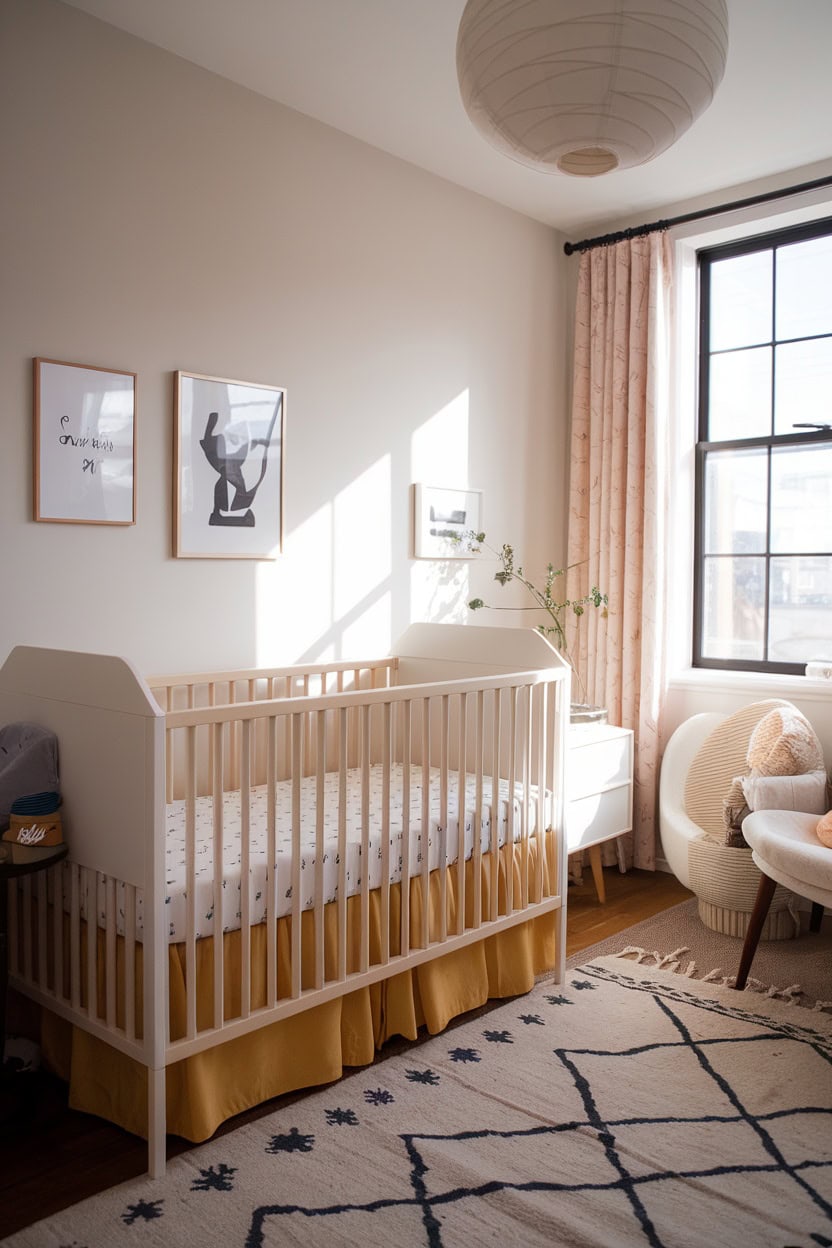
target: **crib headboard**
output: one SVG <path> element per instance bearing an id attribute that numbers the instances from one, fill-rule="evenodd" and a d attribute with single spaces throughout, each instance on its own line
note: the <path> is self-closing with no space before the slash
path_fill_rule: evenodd
<path id="1" fill-rule="evenodd" d="M 535 629 L 432 623 L 417 623 L 410 626 L 398 639 L 390 652 L 398 659 L 398 685 L 469 677 L 475 674 L 486 676 L 514 672 L 566 667 L 565 661 L 547 639 Z"/>
<path id="2" fill-rule="evenodd" d="M 146 886 L 146 845 L 153 843 L 147 834 L 158 808 L 164 810 L 164 718 L 144 681 L 128 661 L 114 656 L 17 646 L 0 669 L 0 723 L 31 722 L 54 731 L 58 737 L 64 832 L 73 861 L 138 886 Z"/>

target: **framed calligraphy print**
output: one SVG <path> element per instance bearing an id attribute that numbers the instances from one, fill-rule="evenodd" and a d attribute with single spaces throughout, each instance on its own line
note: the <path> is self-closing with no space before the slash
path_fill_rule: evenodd
<path id="1" fill-rule="evenodd" d="M 127 525 L 135 524 L 135 441 L 136 373 L 34 358 L 34 520 L 51 522 Z"/>
<path id="2" fill-rule="evenodd" d="M 231 380 L 178 371 L 175 380 L 175 455 L 174 556 L 181 558 L 214 558 L 274 559 L 281 553 L 283 518 L 283 460 L 286 394 L 282 387 Z"/>

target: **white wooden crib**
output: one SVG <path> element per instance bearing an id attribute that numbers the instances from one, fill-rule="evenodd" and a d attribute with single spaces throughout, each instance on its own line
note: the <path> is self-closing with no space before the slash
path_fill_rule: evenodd
<path id="1" fill-rule="evenodd" d="M 165 1171 L 165 1068 L 179 1060 L 552 911 L 557 933 L 555 979 L 562 979 L 565 953 L 564 748 L 569 706 L 569 668 L 535 631 L 423 624 L 412 626 L 382 660 L 194 675 L 146 681 L 121 657 L 25 647 L 14 648 L 0 672 L 0 723 L 27 721 L 49 727 L 58 735 L 67 861 L 56 869 L 9 883 L 10 982 L 14 988 L 147 1067 L 149 1171 L 154 1177 Z M 198 983 L 198 943 L 233 928 L 240 931 L 239 981 L 231 1009 L 222 939 L 213 941 L 211 984 Z M 168 945 L 176 941 L 184 968 L 184 1022 L 171 1022 Z M 265 1002 L 252 991 L 251 935 L 261 923 L 266 937 Z M 360 912 L 360 938 L 347 942 L 347 905 Z"/>

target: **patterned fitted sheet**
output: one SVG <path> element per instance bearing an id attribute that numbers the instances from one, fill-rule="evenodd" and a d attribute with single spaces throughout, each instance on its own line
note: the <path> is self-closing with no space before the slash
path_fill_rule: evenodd
<path id="1" fill-rule="evenodd" d="M 166 875 L 169 943 L 184 940 L 186 933 L 185 800 L 172 802 L 167 806 Z M 240 791 L 232 791 L 223 796 L 223 871 L 221 931 L 228 932 L 241 927 Z M 209 796 L 196 799 L 196 937 L 213 936 L 216 921 L 213 894 L 213 798 Z M 267 785 L 251 789 L 250 816 L 250 920 L 253 925 L 266 920 Z M 292 910 L 291 780 L 276 784 L 276 825 L 278 916 L 288 915 Z M 301 865 L 302 909 L 312 909 L 315 901 L 316 776 L 301 781 Z M 338 772 L 325 775 L 323 879 L 324 903 L 338 900 Z M 361 826 L 361 772 L 356 768 L 347 772 L 347 896 L 359 893 L 362 881 Z M 369 887 L 381 885 L 382 765 L 370 767 L 369 837 Z M 402 767 L 397 764 L 391 767 L 390 800 L 390 882 L 402 879 Z M 410 875 L 422 870 L 422 771 L 413 767 L 410 776 Z M 428 869 L 438 868 L 441 835 L 439 771 L 433 768 L 430 777 Z M 449 775 L 446 863 L 457 862 L 459 842 L 458 779 Z M 476 780 L 470 775 L 466 787 L 463 843 L 466 860 L 472 854 Z M 481 838 L 483 853 L 490 847 L 492 812 L 491 779 L 483 779 Z M 507 843 L 509 783 L 500 780 L 497 809 L 499 845 Z M 539 821 L 539 803 L 534 789 L 528 804 L 529 835 L 536 832 Z M 522 791 L 518 783 L 513 799 L 515 840 L 520 838 Z M 137 894 L 137 937 L 143 929 L 143 904 L 140 890 Z M 118 907 L 119 932 L 123 926 L 123 886 L 119 886 Z M 551 823 L 550 795 L 546 797 L 543 827 Z M 98 895 L 99 921 L 104 922 L 104 887 Z"/>

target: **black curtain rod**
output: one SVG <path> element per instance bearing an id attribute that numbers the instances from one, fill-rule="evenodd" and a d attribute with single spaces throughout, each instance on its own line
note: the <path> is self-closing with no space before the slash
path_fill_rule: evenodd
<path id="1" fill-rule="evenodd" d="M 565 242 L 564 247 L 565 254 L 569 255 L 620 242 L 690 222 L 754 206 L 832 185 L 832 175 L 782 189 L 757 195 L 674 217 L 583 240 L 576 243 Z"/>

